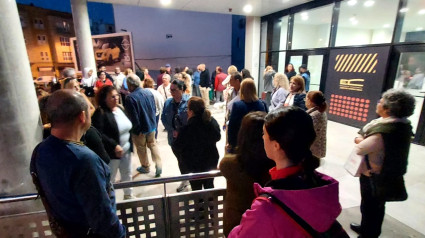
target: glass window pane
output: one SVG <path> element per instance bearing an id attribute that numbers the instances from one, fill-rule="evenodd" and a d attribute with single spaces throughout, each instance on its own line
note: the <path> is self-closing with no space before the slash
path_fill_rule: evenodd
<path id="1" fill-rule="evenodd" d="M 394 84 L 394 88 L 404 88 L 410 93 L 415 96 L 416 101 L 415 110 L 413 115 L 409 117 L 410 122 L 411 121 L 414 133 L 416 131 L 423 104 L 424 98 L 423 90 L 425 90 L 425 86 L 424 81 L 425 79 L 423 62 L 425 62 L 425 52 L 411 52 L 407 53 L 401 53 L 400 57 L 398 70 L 396 78 Z"/>
<path id="2" fill-rule="evenodd" d="M 333 4 L 323 7 L 297 13 L 294 16 L 294 25 L 292 43 L 292 49 L 299 49 L 314 48 L 327 47 L 329 43 L 329 39 L 330 33 L 331 23 L 333 8 Z"/>
<path id="3" fill-rule="evenodd" d="M 285 66 L 286 52 L 279 52 L 279 59 L 278 68 L 274 70 L 277 72 L 282 72 L 282 74 L 285 70 Z"/>
<path id="4" fill-rule="evenodd" d="M 267 25 L 268 25 L 267 21 L 263 21 L 262 23 L 261 21 L 261 42 L 260 51 L 262 52 L 266 51 L 267 47 Z"/>
<path id="5" fill-rule="evenodd" d="M 387 43 L 391 43 L 396 18 L 399 1 L 377 0 L 365 2 L 361 1 L 346 0 L 341 3 L 335 46 L 357 45 L 372 44 Z M 367 2 L 373 2 L 374 4 L 370 5 L 366 5 Z"/>
<path id="6" fill-rule="evenodd" d="M 312 55 L 308 56 L 308 65 L 307 67 L 310 72 L 310 80 L 309 91 L 318 90 L 319 90 L 322 71 L 323 57 L 323 55 Z"/>
<path id="7" fill-rule="evenodd" d="M 269 32 L 269 38 L 270 37 L 272 37 L 271 40 L 271 49 L 269 45 L 269 50 L 276 51 L 277 51 L 280 49 L 280 45 L 281 27 L 281 20 L 279 19 L 277 19 L 273 21 L 273 27 L 272 32 Z M 271 33 L 273 35 L 271 36 L 270 35 Z"/>
<path id="8" fill-rule="evenodd" d="M 286 50 L 287 46 L 287 40 L 288 22 L 288 16 L 287 16 L 280 18 L 280 28 L 281 26 L 280 35 L 280 43 L 279 50 Z"/>
<path id="9" fill-rule="evenodd" d="M 400 42 L 402 42 L 425 41 L 425 0 L 408 0 L 406 8 L 400 10 L 405 13 L 402 27 L 402 31 L 400 39 Z"/>

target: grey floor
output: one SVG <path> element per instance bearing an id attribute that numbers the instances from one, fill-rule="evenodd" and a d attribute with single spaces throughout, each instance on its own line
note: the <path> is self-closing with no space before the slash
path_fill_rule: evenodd
<path id="1" fill-rule="evenodd" d="M 386 214 L 383 227 L 383 232 L 381 237 L 425 237 L 425 204 L 423 196 L 425 195 L 425 147 L 412 144 L 409 157 L 409 162 L 408 171 L 405 178 L 409 195 L 408 200 L 403 202 L 387 203 L 386 208 Z M 360 213 L 359 209 L 360 201 L 360 194 L 358 178 L 352 176 L 342 168 L 353 147 L 353 140 L 357 133 L 358 129 L 335 122 L 328 121 L 327 144 L 327 154 L 318 170 L 335 178 L 340 182 L 340 201 L 343 211 L 338 219 L 353 238 L 358 236 L 349 229 L 349 223 L 352 221 L 360 222 Z M 180 175 L 176 159 L 167 143 L 166 131 L 164 133 L 162 123 L 159 127 L 158 145 L 163 163 L 163 177 Z M 134 194 L 138 197 L 146 197 L 164 194 L 164 189 L 162 185 L 151 185 L 153 186 L 139 187 L 134 189 Z M 133 154 L 133 160 L 134 180 L 150 179 L 154 178 L 155 167 L 151 164 L 151 173 L 147 174 L 138 174 L 134 169 L 140 165 L 136 154 Z M 224 122 L 224 109 L 212 105 L 211 110 L 215 119 L 221 124 Z M 224 133 L 222 133 L 222 139 L 216 144 L 221 158 L 224 156 L 224 146 L 225 140 Z M 226 184 L 225 179 L 221 177 L 215 179 L 215 186 L 225 188 Z M 174 193 L 179 183 L 173 183 L 166 186 L 167 193 Z M 122 191 L 117 190 L 117 198 L 122 199 Z"/>

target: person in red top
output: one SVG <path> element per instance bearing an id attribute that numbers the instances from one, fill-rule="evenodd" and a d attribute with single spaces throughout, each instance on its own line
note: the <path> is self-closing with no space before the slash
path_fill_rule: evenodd
<path id="1" fill-rule="evenodd" d="M 223 73 L 221 67 L 217 67 L 216 71 L 217 73 L 216 77 L 215 78 L 215 82 L 214 86 L 216 94 L 216 102 L 223 102 L 223 91 L 225 88 L 225 86 L 221 83 L 226 79 L 227 75 L 228 74 Z"/>
<path id="2" fill-rule="evenodd" d="M 94 91 L 97 92 L 101 87 L 105 85 L 109 85 L 113 86 L 112 80 L 111 82 L 110 80 L 106 78 L 106 73 L 102 71 L 102 72 L 99 73 L 99 78 L 96 82 L 95 84 Z"/>

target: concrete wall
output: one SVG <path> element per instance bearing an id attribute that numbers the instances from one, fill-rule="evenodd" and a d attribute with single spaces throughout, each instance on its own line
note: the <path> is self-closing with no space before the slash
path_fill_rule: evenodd
<path id="1" fill-rule="evenodd" d="M 185 66 L 194 67 L 201 63 L 205 63 L 211 72 L 215 66 L 219 65 L 226 69 L 230 64 L 231 60 L 232 24 L 232 16 L 225 14 L 218 14 L 151 8 L 146 8 L 122 5 L 114 5 L 114 12 L 117 33 L 124 29 L 132 33 L 133 38 L 134 52 L 136 61 L 141 67 L 146 65 L 149 69 L 156 70 L 167 63 L 171 64 L 172 68 L 179 66 Z M 172 34 L 172 38 L 166 38 L 166 34 Z"/>

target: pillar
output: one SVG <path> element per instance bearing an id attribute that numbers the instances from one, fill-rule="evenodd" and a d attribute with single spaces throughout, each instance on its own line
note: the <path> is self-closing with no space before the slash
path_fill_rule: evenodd
<path id="1" fill-rule="evenodd" d="M 35 193 L 35 188 L 32 182 L 29 170 L 29 163 L 33 149 L 42 140 L 42 129 L 39 109 L 31 72 L 19 16 L 16 1 L 12 0 L 1 0 L 0 5 L 0 80 L 1 84 L 0 89 L 0 106 L 1 110 L 0 117 L 0 197 L 17 195 L 29 193 Z M 0 204 L 0 216 L 17 212 L 32 211 L 37 207 L 31 202 L 20 203 Z"/>
<path id="2" fill-rule="evenodd" d="M 259 82 L 262 77 L 260 77 L 259 66 L 260 53 L 261 19 L 260 17 L 246 16 L 246 31 L 245 54 L 245 66 L 257 80 L 255 81 L 258 91 L 258 85 L 263 85 Z"/>
<path id="3" fill-rule="evenodd" d="M 89 21 L 87 5 L 87 0 L 71 0 L 71 5 L 74 25 L 77 42 L 79 53 L 79 59 L 81 72 L 85 67 L 89 67 L 94 70 L 93 74 L 96 75 L 97 68 L 96 65 L 94 54 Z"/>

